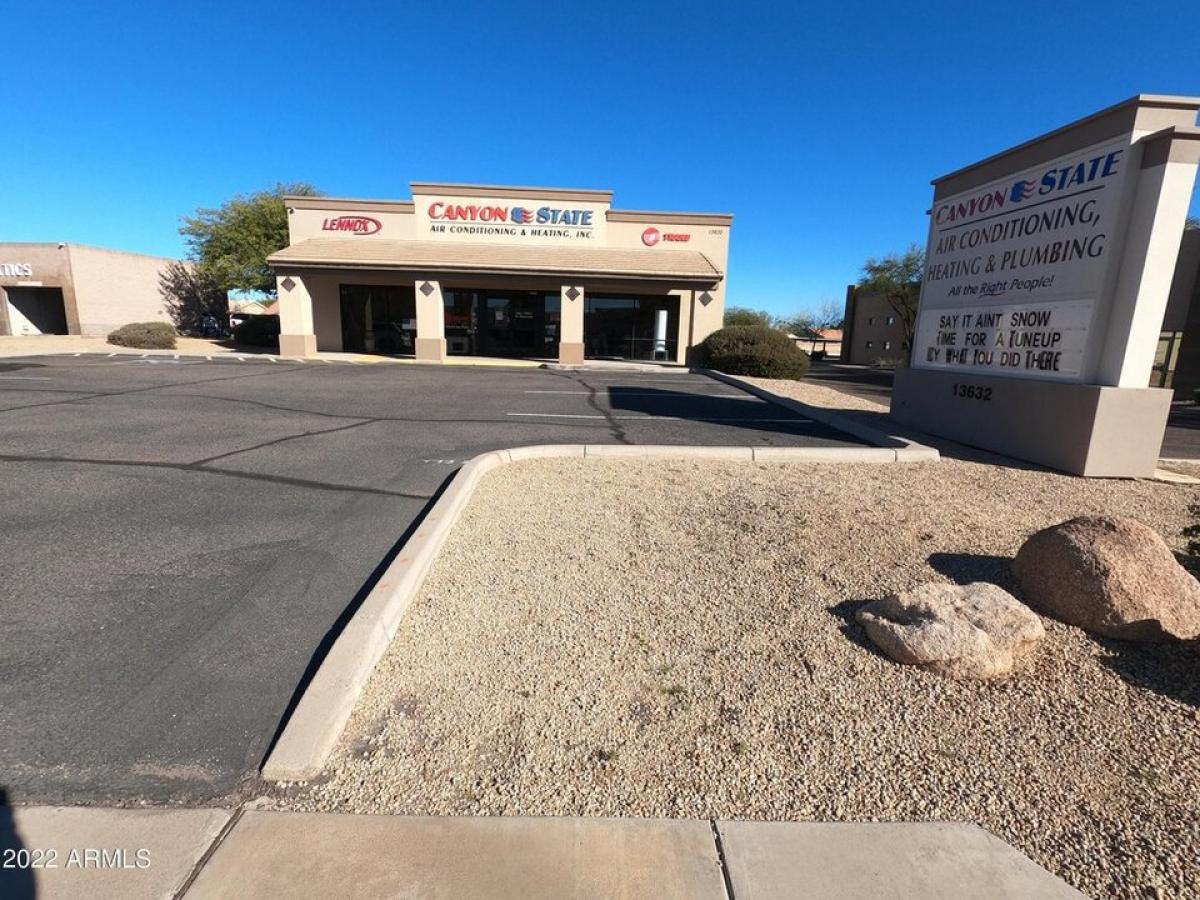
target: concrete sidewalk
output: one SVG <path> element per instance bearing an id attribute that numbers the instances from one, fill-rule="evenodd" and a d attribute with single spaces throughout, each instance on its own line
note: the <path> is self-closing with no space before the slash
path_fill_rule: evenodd
<path id="1" fill-rule="evenodd" d="M 1083 896 L 1002 841 L 974 825 L 951 823 L 779 823 L 649 819 L 368 816 L 264 811 L 49 808 L 0 809 L 0 847 L 33 854 L 43 868 L 0 869 L 0 895 L 8 900 L 63 898 L 307 898 L 550 898 L 637 897 L 754 900 L 780 897 L 857 898 L 1078 898 Z"/>
<path id="2" fill-rule="evenodd" d="M 64 335 L 38 335 L 34 336 L 0 336 L 0 358 L 17 357 L 99 354 L 107 356 L 158 357 L 193 359 L 251 359 L 344 363 L 367 365 L 384 364 L 425 365 L 413 358 L 375 354 L 321 351 L 303 358 L 284 356 L 268 348 L 237 345 L 221 340 L 181 336 L 177 338 L 175 349 L 149 350 L 116 346 L 108 343 L 104 337 Z M 445 365 L 521 368 L 540 368 L 544 361 L 501 357 L 452 356 L 445 359 Z"/>

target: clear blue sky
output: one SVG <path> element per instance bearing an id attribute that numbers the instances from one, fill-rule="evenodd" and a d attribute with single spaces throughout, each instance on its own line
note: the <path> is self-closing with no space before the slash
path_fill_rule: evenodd
<path id="1" fill-rule="evenodd" d="M 1139 13 L 1127 3 L 857 3 L 604 3 L 152 3 L 25 3 L 6 6 L 0 89 L 0 240 L 68 240 L 168 255 L 180 254 L 179 216 L 279 181 L 309 181 L 330 195 L 407 198 L 409 179 L 613 188 L 618 207 L 734 212 L 729 303 L 786 312 L 841 297 L 865 258 L 924 241 L 931 178 L 1140 92 L 1200 94 L 1200 16 L 1194 3 L 1158 3 Z"/>

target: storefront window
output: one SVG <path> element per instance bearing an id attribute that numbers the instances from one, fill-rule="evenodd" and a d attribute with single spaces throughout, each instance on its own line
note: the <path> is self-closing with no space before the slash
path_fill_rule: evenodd
<path id="1" fill-rule="evenodd" d="M 415 295 L 413 286 L 340 285 L 340 294 L 343 349 L 347 352 L 393 354 L 413 354 L 415 350 L 416 323 Z"/>
<path id="2" fill-rule="evenodd" d="M 519 357 L 552 358 L 557 356 L 561 322 L 560 301 L 558 294 L 538 291 L 508 291 L 452 288 L 444 290 L 445 329 L 448 353 L 458 355 L 489 355 Z"/>
<path id="3" fill-rule="evenodd" d="M 667 361 L 676 359 L 679 318 L 679 303 L 677 297 L 668 296 L 656 297 L 586 294 L 584 327 L 585 351 L 588 357 Z"/>

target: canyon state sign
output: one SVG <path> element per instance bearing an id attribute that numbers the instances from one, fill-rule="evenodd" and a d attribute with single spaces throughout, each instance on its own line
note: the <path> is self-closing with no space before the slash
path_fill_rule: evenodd
<path id="1" fill-rule="evenodd" d="M 1104 287 L 1123 245 L 1119 230 L 1130 152 L 1129 143 L 1119 141 L 1079 151 L 937 202 L 932 210 L 926 267 L 912 357 L 913 367 L 1064 381 L 1083 381 L 1090 337 L 1103 305 Z"/>

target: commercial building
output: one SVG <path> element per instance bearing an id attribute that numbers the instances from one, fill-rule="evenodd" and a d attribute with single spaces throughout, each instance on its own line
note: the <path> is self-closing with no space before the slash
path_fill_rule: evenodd
<path id="1" fill-rule="evenodd" d="M 0 243 L 0 335 L 62 334 L 100 336 L 131 322 L 168 320 L 159 289 L 159 276 L 171 259 L 68 243 Z"/>
<path id="2" fill-rule="evenodd" d="M 555 359 L 571 365 L 593 357 L 685 363 L 690 348 L 721 326 L 725 303 L 725 280 L 732 216 L 727 214 L 630 211 L 612 209 L 612 191 L 413 182 L 411 200 L 358 200 L 317 197 L 287 197 L 290 246 L 268 258 L 277 278 L 281 325 L 280 350 L 286 355 L 309 355 L 319 350 L 411 355 L 424 362 L 442 362 L 450 355 L 490 355 Z"/>
<path id="3" fill-rule="evenodd" d="M 882 295 L 869 293 L 851 284 L 847 289 L 841 356 L 843 362 L 864 365 L 873 365 L 895 361 L 907 361 L 908 350 L 905 346 L 905 336 L 903 322 L 889 301 Z"/>

